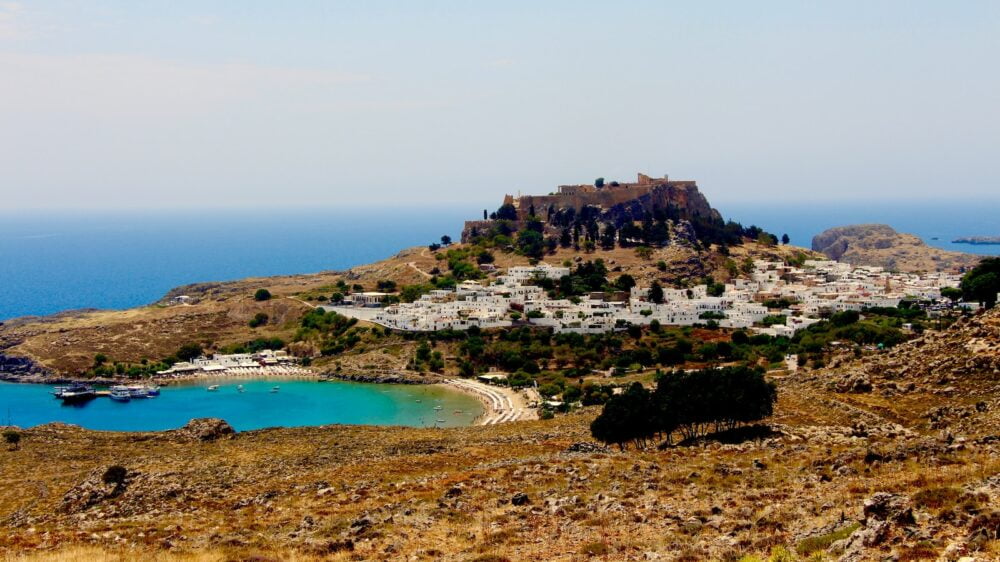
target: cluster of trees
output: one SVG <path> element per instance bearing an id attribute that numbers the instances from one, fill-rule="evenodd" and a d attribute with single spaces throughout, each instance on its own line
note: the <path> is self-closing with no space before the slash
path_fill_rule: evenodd
<path id="1" fill-rule="evenodd" d="M 361 330 L 355 327 L 358 319 L 346 317 L 335 312 L 327 312 L 321 308 L 314 308 L 305 314 L 300 322 L 300 326 L 294 337 L 295 342 L 309 342 L 315 344 L 322 355 L 327 356 L 339 354 L 354 347 L 361 339 Z"/>
<path id="2" fill-rule="evenodd" d="M 583 295 L 590 292 L 611 290 L 621 286 L 627 286 L 630 282 L 633 287 L 635 282 L 631 276 L 621 276 L 615 286 L 608 283 L 608 270 L 606 264 L 601 258 L 593 261 L 585 261 L 572 268 L 570 274 L 556 280 L 545 278 L 531 281 L 536 285 L 546 290 L 551 297 L 566 298 Z"/>
<path id="3" fill-rule="evenodd" d="M 797 332 L 792 340 L 798 353 L 817 353 L 825 351 L 833 341 L 849 342 L 859 345 L 871 345 L 880 344 L 884 347 L 891 347 L 906 341 L 908 337 L 901 328 L 904 322 L 912 322 L 917 319 L 926 317 L 924 312 L 918 309 L 906 309 L 910 312 L 904 312 L 900 309 L 865 309 L 864 318 L 857 311 L 846 311 L 835 313 L 826 321 L 817 323 Z"/>
<path id="4" fill-rule="evenodd" d="M 518 210 L 506 203 L 488 216 L 495 221 L 488 231 L 472 231 L 473 241 L 520 252 L 524 255 L 539 259 L 547 253 L 553 253 L 559 247 L 590 251 L 599 247 L 606 250 L 616 247 L 657 247 L 667 245 L 671 238 L 672 225 L 681 220 L 689 220 L 696 236 L 704 244 L 739 245 L 747 238 L 771 245 L 778 244 L 778 238 L 756 226 L 744 227 L 739 223 L 690 214 L 673 205 L 665 209 L 655 206 L 650 210 L 642 206 L 620 208 L 611 213 L 594 206 L 558 208 L 551 204 L 546 210 L 530 207 L 518 231 Z M 558 235 L 545 236 L 545 224 L 558 231 Z M 781 240 L 788 243 L 786 234 Z"/>
<path id="5" fill-rule="evenodd" d="M 442 372 L 445 365 L 443 355 L 440 351 L 433 350 L 427 341 L 423 341 L 417 346 L 414 357 L 408 366 L 409 369 L 422 372 L 426 370 L 437 372 Z"/>
<path id="6" fill-rule="evenodd" d="M 591 424 L 592 435 L 603 443 L 618 445 L 623 451 L 631 444 L 644 449 L 655 439 L 670 445 L 675 433 L 684 439 L 695 439 L 713 432 L 728 430 L 771 416 L 777 396 L 775 386 L 764 379 L 763 370 L 741 366 L 670 373 L 660 378 L 654 391 L 649 391 L 638 383 L 631 384 L 624 393 L 608 398 L 600 415 Z"/>
<path id="7" fill-rule="evenodd" d="M 248 353 L 256 353 L 265 350 L 280 350 L 286 347 L 286 342 L 282 339 L 275 336 L 270 338 L 259 338 L 227 346 L 221 349 L 220 352 L 225 354 Z"/>
<path id="8" fill-rule="evenodd" d="M 960 286 L 963 299 L 969 302 L 982 302 L 986 308 L 991 308 L 996 305 L 998 293 L 1000 293 L 1000 258 L 994 257 L 989 257 L 981 260 L 973 269 L 963 276 Z"/>

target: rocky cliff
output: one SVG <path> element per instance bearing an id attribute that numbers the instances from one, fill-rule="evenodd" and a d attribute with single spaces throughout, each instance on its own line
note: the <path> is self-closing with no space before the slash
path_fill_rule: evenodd
<path id="1" fill-rule="evenodd" d="M 915 235 L 897 232 L 892 227 L 882 224 L 864 224 L 838 227 L 829 229 L 815 236 L 812 241 L 812 249 L 822 253 L 831 259 L 842 261 L 861 266 L 880 266 L 887 269 L 906 272 L 955 271 L 974 266 L 979 260 L 978 256 L 956 252 L 952 252 L 929 246 Z"/>
<path id="2" fill-rule="evenodd" d="M 641 221 L 651 217 L 667 218 L 676 224 L 684 224 L 697 218 L 717 222 L 723 220 L 721 213 L 710 205 L 706 197 L 700 191 L 695 181 L 654 178 L 638 173 L 638 180 L 633 183 L 612 182 L 602 186 L 580 185 L 559 186 L 559 191 L 545 195 L 506 196 L 503 203 L 513 206 L 518 222 L 525 221 L 530 216 L 537 217 L 547 224 L 552 224 L 552 216 L 571 209 L 574 216 L 580 216 L 586 209 L 597 210 L 596 220 L 621 226 L 625 222 Z M 463 243 L 470 241 L 476 232 L 481 232 L 494 226 L 491 220 L 466 221 L 462 236 Z"/>

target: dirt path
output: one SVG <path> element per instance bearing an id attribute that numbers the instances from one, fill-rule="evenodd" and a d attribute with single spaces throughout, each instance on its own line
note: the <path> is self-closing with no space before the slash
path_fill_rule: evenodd
<path id="1" fill-rule="evenodd" d="M 415 264 L 417 263 L 412 261 L 406 263 L 407 266 L 413 269 L 420 274 L 426 278 L 429 279 L 434 276 L 422 270 Z"/>

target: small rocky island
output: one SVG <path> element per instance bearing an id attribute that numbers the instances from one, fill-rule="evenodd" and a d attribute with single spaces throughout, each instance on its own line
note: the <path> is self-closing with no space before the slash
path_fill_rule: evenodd
<path id="1" fill-rule="evenodd" d="M 952 241 L 954 243 L 977 245 L 1000 245 L 1000 236 L 972 236 L 968 237 L 964 237 L 958 238 Z"/>

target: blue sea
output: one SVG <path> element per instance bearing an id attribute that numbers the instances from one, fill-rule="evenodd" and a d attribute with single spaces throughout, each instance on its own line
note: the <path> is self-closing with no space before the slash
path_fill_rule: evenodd
<path id="1" fill-rule="evenodd" d="M 0 321 L 23 315 L 42 315 L 75 308 L 125 308 L 154 302 L 175 286 L 194 282 L 231 280 L 249 277 L 343 269 L 389 257 L 405 247 L 428 244 L 445 234 L 458 239 L 463 220 L 481 217 L 481 208 L 471 204 L 468 208 L 380 208 L 175 212 L 47 214 L 25 213 L 0 215 Z M 872 222 L 886 223 L 901 231 L 917 234 L 930 244 L 951 250 L 998 255 L 1000 247 L 950 244 L 955 237 L 974 235 L 1000 235 L 1000 201 L 954 201 L 932 202 L 870 202 L 847 205 L 812 203 L 747 204 L 712 201 L 725 217 L 760 226 L 778 235 L 788 232 L 793 244 L 810 247 L 812 236 L 831 226 Z"/>
<path id="2" fill-rule="evenodd" d="M 947 250 L 984 255 L 1000 255 L 1000 245 L 973 245 L 951 243 L 956 238 L 970 236 L 1000 236 L 1000 198 L 983 200 L 961 199 L 933 201 L 883 200 L 873 198 L 867 201 L 846 203 L 825 202 L 809 203 L 781 202 L 765 204 L 759 203 L 729 203 L 721 202 L 715 205 L 726 218 L 735 220 L 746 225 L 755 224 L 780 237 L 785 233 L 789 234 L 791 244 L 809 248 L 814 235 L 832 227 L 856 224 L 876 223 L 887 224 L 900 232 L 914 234 L 923 239 L 927 244 Z"/>
<path id="3" fill-rule="evenodd" d="M 0 320 L 27 315 L 43 315 L 69 309 L 88 308 L 123 309 L 156 301 L 173 287 L 190 283 L 344 269 L 390 257 L 402 249 L 438 241 L 443 234 L 458 239 L 464 218 L 477 216 L 474 208 L 397 209 L 357 208 L 335 209 L 117 213 L 101 214 L 0 214 Z"/>
<path id="4" fill-rule="evenodd" d="M 69 423 L 96 430 L 139 431 L 163 430 L 181 427 L 192 418 L 211 417 L 222 418 L 239 431 L 279 426 L 287 427 L 337 424 L 399 425 L 417 427 L 450 427 L 470 425 L 484 410 L 477 398 L 444 387 L 419 385 L 365 384 L 334 381 L 321 383 L 307 380 L 225 380 L 203 380 L 178 386 L 163 387 L 160 397 L 120 402 L 102 396 L 80 405 L 65 405 L 51 395 L 52 386 L 0 382 L 0 424 L 27 427 L 55 421 Z M 209 384 L 221 384 L 219 391 L 206 391 Z M 245 392 L 238 392 L 237 384 L 242 384 Z M 276 386 L 280 387 L 277 392 L 270 392 Z"/>

